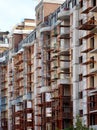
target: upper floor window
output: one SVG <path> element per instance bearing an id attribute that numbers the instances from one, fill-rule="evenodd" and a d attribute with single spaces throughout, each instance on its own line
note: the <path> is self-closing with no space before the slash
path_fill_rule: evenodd
<path id="1" fill-rule="evenodd" d="M 93 4 L 93 6 L 96 6 L 96 0 L 92 0 Z"/>
<path id="2" fill-rule="evenodd" d="M 90 66 L 91 69 L 94 68 L 94 56 L 90 58 L 90 63 L 91 61 Z"/>
<path id="3" fill-rule="evenodd" d="M 90 40 L 90 48 L 93 49 L 94 49 L 94 38 L 93 36 Z"/>
<path id="4" fill-rule="evenodd" d="M 79 81 L 82 81 L 83 77 L 83 75 L 81 74 L 79 74 Z"/>
<path id="5" fill-rule="evenodd" d="M 83 57 L 81 55 L 79 58 L 79 63 L 81 64 L 83 61 Z"/>
<path id="6" fill-rule="evenodd" d="M 83 0 L 81 0 L 80 3 L 80 8 L 84 7 L 83 6 Z"/>

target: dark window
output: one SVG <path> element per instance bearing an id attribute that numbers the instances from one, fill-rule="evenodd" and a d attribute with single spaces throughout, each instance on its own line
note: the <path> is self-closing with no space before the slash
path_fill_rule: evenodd
<path id="1" fill-rule="evenodd" d="M 91 76 L 90 79 L 90 87 L 93 88 L 94 88 L 94 76 Z"/>
<path id="2" fill-rule="evenodd" d="M 95 125 L 95 116 L 96 115 L 92 114 L 90 116 L 90 125 Z"/>
<path id="3" fill-rule="evenodd" d="M 73 0 L 72 2 L 72 6 L 73 8 L 76 4 L 76 0 Z"/>
<path id="4" fill-rule="evenodd" d="M 90 58 L 90 63 L 91 61 L 90 66 L 91 69 L 94 68 L 94 56 Z"/>
<path id="5" fill-rule="evenodd" d="M 83 110 L 79 110 L 79 115 L 82 116 L 83 116 Z"/>
<path id="6" fill-rule="evenodd" d="M 95 19 L 94 15 L 91 19 L 91 24 L 94 24 L 95 23 Z"/>
<path id="7" fill-rule="evenodd" d="M 94 109 L 95 105 L 95 96 L 90 96 L 90 110 L 93 109 Z"/>
<path id="8" fill-rule="evenodd" d="M 0 37 L 0 41 L 3 41 L 3 37 L 1 35 Z"/>
<path id="9" fill-rule="evenodd" d="M 83 19 L 82 19 L 80 20 L 79 21 L 79 26 L 83 24 Z"/>
<path id="10" fill-rule="evenodd" d="M 81 92 L 83 91 L 79 92 L 79 99 L 82 99 L 83 97 L 83 92 Z"/>
<path id="11" fill-rule="evenodd" d="M 81 55 L 79 58 L 79 64 L 83 62 L 83 57 Z"/>
<path id="12" fill-rule="evenodd" d="M 93 49 L 94 49 L 94 38 L 93 36 L 90 40 L 90 48 Z"/>
<path id="13" fill-rule="evenodd" d="M 93 0 L 93 6 L 96 6 L 96 0 Z"/>
<path id="14" fill-rule="evenodd" d="M 83 42 L 81 38 L 79 41 L 79 46 L 81 46 Z"/>
<path id="15" fill-rule="evenodd" d="M 80 8 L 84 7 L 83 6 L 83 1 L 84 0 L 80 1 Z"/>
<path id="16" fill-rule="evenodd" d="M 81 74 L 79 74 L 79 81 L 82 81 L 83 77 L 83 75 Z"/>

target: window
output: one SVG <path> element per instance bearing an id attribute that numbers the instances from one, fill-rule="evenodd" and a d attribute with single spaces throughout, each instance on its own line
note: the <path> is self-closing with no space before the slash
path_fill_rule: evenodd
<path id="1" fill-rule="evenodd" d="M 90 116 L 90 125 L 95 125 L 95 116 L 96 115 L 92 114 Z"/>
<path id="2" fill-rule="evenodd" d="M 76 0 L 73 0 L 72 2 L 72 6 L 73 8 L 76 4 Z"/>
<path id="3" fill-rule="evenodd" d="M 79 46 L 81 46 L 83 42 L 81 38 L 79 41 Z"/>
<path id="4" fill-rule="evenodd" d="M 79 58 L 79 64 L 83 62 L 83 57 L 81 55 Z"/>
<path id="5" fill-rule="evenodd" d="M 79 81 L 82 81 L 83 77 L 83 75 L 81 74 L 79 74 Z"/>
<path id="6" fill-rule="evenodd" d="M 38 11 L 37 16 L 37 20 L 40 20 L 40 13 Z"/>
<path id="7" fill-rule="evenodd" d="M 80 8 L 84 7 L 83 6 L 83 1 L 84 0 L 80 1 Z"/>
<path id="8" fill-rule="evenodd" d="M 90 96 L 90 110 L 94 108 L 95 106 L 95 96 Z"/>
<path id="9" fill-rule="evenodd" d="M 83 93 L 81 92 L 83 91 L 79 92 L 79 99 L 82 99 L 83 97 Z"/>
<path id="10" fill-rule="evenodd" d="M 94 88 L 94 76 L 91 76 L 90 79 L 90 87 L 93 88 Z"/>
<path id="11" fill-rule="evenodd" d="M 93 49 L 94 49 L 94 38 L 93 36 L 90 40 L 90 48 Z"/>
<path id="12" fill-rule="evenodd" d="M 90 63 L 91 61 L 90 65 L 90 69 L 94 68 L 94 56 L 90 58 Z"/>
<path id="13" fill-rule="evenodd" d="M 79 110 L 79 114 L 82 118 L 83 114 L 83 110 Z"/>
<path id="14" fill-rule="evenodd" d="M 94 24 L 95 19 L 94 15 L 91 19 L 91 24 Z"/>
<path id="15" fill-rule="evenodd" d="M 93 6 L 96 6 L 96 0 L 93 0 Z"/>
<path id="16" fill-rule="evenodd" d="M 79 26 L 83 24 L 83 19 L 82 19 L 80 20 L 79 21 Z"/>

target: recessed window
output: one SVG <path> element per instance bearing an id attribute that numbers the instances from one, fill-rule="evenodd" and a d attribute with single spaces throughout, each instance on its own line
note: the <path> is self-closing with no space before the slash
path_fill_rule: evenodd
<path id="1" fill-rule="evenodd" d="M 80 3 L 80 8 L 84 7 L 83 6 L 83 0 L 81 0 Z"/>
<path id="2" fill-rule="evenodd" d="M 79 64 L 83 62 L 83 57 L 81 55 L 79 58 Z"/>
<path id="3" fill-rule="evenodd" d="M 79 92 L 79 99 L 82 99 L 83 97 L 83 92 L 81 92 L 83 91 Z"/>
<path id="4" fill-rule="evenodd" d="M 79 46 L 81 46 L 83 42 L 83 40 L 81 38 L 79 41 Z"/>
<path id="5" fill-rule="evenodd" d="M 82 19 L 80 20 L 79 21 L 79 26 L 83 24 L 83 19 Z"/>
<path id="6" fill-rule="evenodd" d="M 90 116 L 90 125 L 95 125 L 95 116 L 96 115 L 92 114 Z"/>
<path id="7" fill-rule="evenodd" d="M 96 6 L 96 0 L 92 0 L 93 2 L 93 6 Z"/>
<path id="8" fill-rule="evenodd" d="M 90 79 L 90 87 L 93 88 L 94 88 L 94 76 L 91 76 Z"/>
<path id="9" fill-rule="evenodd" d="M 93 49 L 94 49 L 94 38 L 93 36 L 90 40 L 90 48 Z"/>
<path id="10" fill-rule="evenodd" d="M 91 69 L 94 68 L 94 56 L 90 58 L 90 63 L 91 61 L 90 66 Z"/>
<path id="11" fill-rule="evenodd" d="M 83 75 L 81 74 L 79 74 L 79 81 L 82 81 L 83 77 Z"/>
<path id="12" fill-rule="evenodd" d="M 90 98 L 90 110 L 93 109 L 94 109 L 95 105 L 95 98 L 96 97 L 92 96 Z"/>
<path id="13" fill-rule="evenodd" d="M 82 118 L 83 114 L 83 110 L 79 110 L 79 114 Z"/>

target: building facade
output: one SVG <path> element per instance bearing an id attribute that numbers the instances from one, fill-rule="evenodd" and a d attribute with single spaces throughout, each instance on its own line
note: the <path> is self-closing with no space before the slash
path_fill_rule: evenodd
<path id="1" fill-rule="evenodd" d="M 96 44 L 96 38 L 97 28 L 96 30 L 97 0 L 74 0 L 58 1 L 54 2 L 50 0 L 42 0 L 36 7 L 36 28 L 28 35 L 23 35 L 22 29 L 28 29 L 30 28 L 24 27 L 24 23 L 15 28 L 16 29 L 9 36 L 10 41 L 9 46 L 9 51 L 1 54 L 1 66 L 0 68 L 4 74 L 6 81 L 1 79 L 0 84 L 2 89 L 4 85 L 4 94 L 1 88 L 0 95 L 1 93 L 1 106 L 3 106 L 2 101 L 3 96 L 6 96 L 8 105 L 7 114 L 1 112 L 1 128 L 4 130 L 54 130 L 58 129 L 62 130 L 69 127 L 73 125 L 75 126 L 76 116 L 79 115 L 82 120 L 83 125 L 97 129 L 97 120 L 96 122 L 97 114 L 97 106 L 96 99 L 97 101 L 96 78 L 97 69 L 96 60 L 96 55 L 97 51 Z M 6 56 L 6 60 L 2 60 L 3 56 Z M 3 127 L 4 123 L 7 124 L 7 127 Z M 6 120 L 2 121 L 3 115 Z M 27 18 L 25 22 L 30 22 Z M 25 27 L 29 24 L 25 23 Z M 6 92 L 5 90 L 6 86 L 7 88 Z"/>

